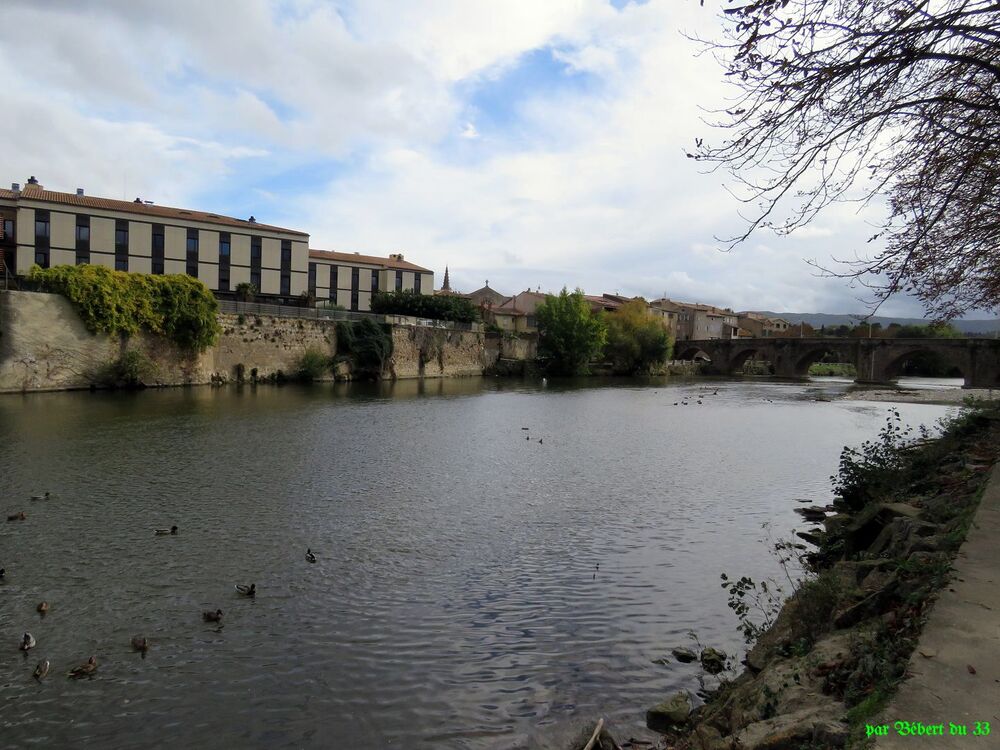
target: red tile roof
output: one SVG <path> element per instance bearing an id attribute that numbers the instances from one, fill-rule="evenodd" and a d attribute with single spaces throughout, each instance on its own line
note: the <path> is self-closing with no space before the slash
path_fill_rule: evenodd
<path id="1" fill-rule="evenodd" d="M 372 256 L 353 253 L 310 249 L 309 256 L 316 259 L 327 260 L 333 263 L 361 263 L 380 266 L 392 269 L 416 271 L 432 274 L 431 270 L 406 261 L 390 257 Z"/>
<path id="2" fill-rule="evenodd" d="M 105 198 L 46 190 L 29 184 L 18 193 L 8 189 L 0 189 L 0 198 L 11 200 L 31 200 L 85 208 L 91 208 L 139 214 L 155 217 L 193 221 L 249 229 L 253 228 L 308 237 L 308 233 L 290 229 L 205 212 Z"/>

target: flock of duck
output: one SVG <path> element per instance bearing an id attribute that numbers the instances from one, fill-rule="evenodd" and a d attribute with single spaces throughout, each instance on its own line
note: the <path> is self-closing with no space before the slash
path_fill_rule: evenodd
<path id="1" fill-rule="evenodd" d="M 79 679 L 93 676 L 99 666 L 95 655 L 91 655 L 87 661 L 71 669 L 66 675 L 72 679 Z M 138 635 L 131 637 L 131 645 L 134 651 L 140 652 L 144 658 L 151 646 L 149 639 L 143 636 Z M 35 648 L 37 644 L 36 638 L 29 632 L 24 632 L 18 648 L 27 656 L 27 652 Z M 36 665 L 32 676 L 39 681 L 45 678 L 50 670 L 50 660 L 44 659 Z M 255 582 L 248 585 L 236 584 L 234 588 L 237 594 L 254 599 L 257 592 Z M 222 623 L 223 611 L 218 607 L 215 611 L 207 610 L 202 613 L 202 617 L 205 622 Z M 178 527 L 173 524 L 170 528 L 154 529 L 154 535 L 159 536 L 178 535 Z M 24 521 L 28 517 L 24 511 L 6 516 L 8 522 Z M 50 611 L 49 602 L 43 601 L 36 606 L 36 611 L 43 617 Z M 317 563 L 318 557 L 308 547 L 304 558 L 310 563 Z M 51 500 L 51 493 L 47 491 L 42 495 L 30 496 L 32 501 Z M 0 565 L 0 582 L 6 578 L 6 569 Z"/>

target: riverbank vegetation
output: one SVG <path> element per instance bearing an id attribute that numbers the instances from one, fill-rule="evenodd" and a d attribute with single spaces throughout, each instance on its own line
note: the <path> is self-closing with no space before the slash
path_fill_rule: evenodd
<path id="1" fill-rule="evenodd" d="M 543 303 L 539 305 L 535 312 L 539 333 L 538 349 L 540 357 L 548 361 L 548 370 L 563 375 L 579 375 L 588 373 L 590 364 L 601 354 L 607 341 L 607 324 L 601 316 L 593 312 L 582 291 L 578 289 L 571 293 L 564 287 L 559 295 L 548 295 Z"/>
<path id="2" fill-rule="evenodd" d="M 62 265 L 44 269 L 34 265 L 28 277 L 42 290 L 63 295 L 74 305 L 88 330 L 94 333 L 131 336 L 144 331 L 164 336 L 182 348 L 201 351 L 215 343 L 220 330 L 216 317 L 218 305 L 213 294 L 203 282 L 183 274 L 155 275 L 117 271 L 101 266 L 85 264 L 77 266 Z"/>
<path id="3" fill-rule="evenodd" d="M 808 374 L 814 376 L 837 376 L 854 378 L 857 374 L 856 366 L 852 363 L 822 362 L 817 362 L 812 364 L 809 368 Z"/>
<path id="4" fill-rule="evenodd" d="M 356 322 L 339 321 L 336 326 L 338 358 L 342 358 L 351 362 L 353 374 L 376 378 L 380 378 L 393 351 L 393 342 L 391 332 L 385 327 L 368 318 Z"/>
<path id="5" fill-rule="evenodd" d="M 649 373 L 651 369 L 669 359 L 673 343 L 663 319 L 650 312 L 644 299 L 639 298 L 623 304 L 619 310 L 605 316 L 607 335 L 604 357 L 613 364 L 615 372 L 632 375 Z"/>
<path id="6" fill-rule="evenodd" d="M 479 320 L 479 310 L 471 301 L 463 297 L 452 295 L 428 295 L 409 290 L 404 291 L 379 291 L 372 294 L 371 309 L 373 313 L 401 315 L 465 323 L 470 323 Z"/>
<path id="7" fill-rule="evenodd" d="M 802 508 L 800 514 L 818 527 L 798 533 L 799 539 L 772 544 L 786 577 L 783 582 L 722 575 L 722 584 L 749 648 L 742 674 L 723 678 L 706 703 L 667 729 L 666 746 L 687 750 L 699 748 L 764 747 L 859 748 L 866 745 L 864 726 L 888 703 L 905 674 L 907 665 L 937 592 L 947 583 L 952 559 L 965 538 L 1000 446 L 1000 405 L 976 404 L 943 426 L 942 437 L 931 440 L 925 430 L 917 433 L 903 427 L 898 413 L 893 409 L 877 439 L 842 451 L 838 473 L 831 479 L 837 496 L 831 505 Z"/>

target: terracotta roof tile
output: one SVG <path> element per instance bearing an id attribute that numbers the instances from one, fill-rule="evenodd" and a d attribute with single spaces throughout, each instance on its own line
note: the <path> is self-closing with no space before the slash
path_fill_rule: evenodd
<path id="1" fill-rule="evenodd" d="M 380 266 L 393 269 L 416 271 L 432 274 L 431 270 L 403 260 L 387 257 L 363 255 L 358 253 L 351 253 L 310 249 L 309 254 L 311 258 L 326 260 L 336 263 L 361 263 Z"/>
<path id="2" fill-rule="evenodd" d="M 207 212 L 105 198 L 46 190 L 28 184 L 17 194 L 7 189 L 0 189 L 0 198 L 20 200 L 31 200 L 85 208 L 92 208 L 140 214 L 154 217 L 169 218 L 250 229 L 259 229 L 308 237 L 308 233 L 261 223 L 248 221 Z"/>

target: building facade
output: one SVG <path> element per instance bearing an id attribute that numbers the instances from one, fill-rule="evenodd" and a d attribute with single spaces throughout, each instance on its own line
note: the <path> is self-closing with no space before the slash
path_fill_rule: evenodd
<path id="1" fill-rule="evenodd" d="M 44 268 L 59 265 L 99 264 L 117 270 L 153 274 L 187 274 L 200 280 L 220 297 L 234 297 L 239 284 L 252 284 L 261 302 L 300 304 L 306 295 L 354 310 L 369 311 L 372 292 L 379 289 L 407 289 L 429 294 L 433 292 L 433 273 L 393 255 L 385 258 L 356 254 L 309 250 L 309 234 L 300 231 L 211 213 L 156 205 L 139 199 L 129 202 L 86 195 L 82 189 L 69 193 L 46 190 L 33 176 L 23 188 L 15 182 L 9 190 L 0 189 L 0 276 L 26 276 L 35 263 Z"/>
<path id="2" fill-rule="evenodd" d="M 387 257 L 369 256 L 356 253 L 310 250 L 307 274 L 307 289 L 315 297 L 317 305 L 336 305 L 352 311 L 370 311 L 372 294 L 378 291 L 413 291 L 420 294 L 433 294 L 434 286 L 433 271 L 408 262 L 401 254 L 392 254 Z"/>

